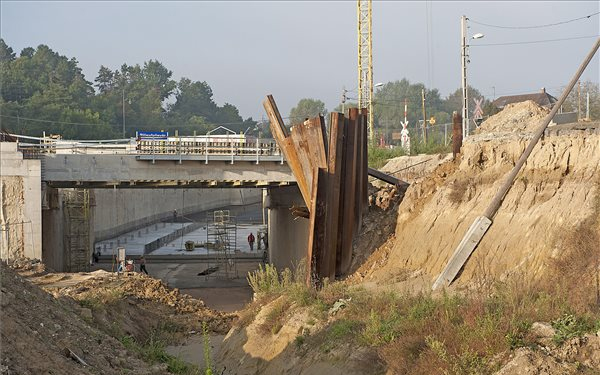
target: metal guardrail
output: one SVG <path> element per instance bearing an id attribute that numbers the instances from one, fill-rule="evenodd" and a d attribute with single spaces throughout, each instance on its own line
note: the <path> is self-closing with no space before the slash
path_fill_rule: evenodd
<path id="1" fill-rule="evenodd" d="M 147 156 L 158 156 L 157 159 L 174 159 L 179 158 L 185 160 L 187 156 L 196 156 L 192 159 L 201 159 L 197 156 L 203 156 L 206 162 L 213 156 L 218 156 L 221 161 L 225 157 L 230 156 L 232 161 L 236 159 L 243 160 L 254 160 L 258 162 L 264 157 L 271 160 L 279 157 L 283 162 L 283 155 L 274 139 L 251 139 L 213 140 L 202 138 L 195 140 L 174 138 L 167 140 L 139 140 L 134 142 L 120 143 L 113 141 L 99 141 L 93 142 L 38 139 L 39 143 L 32 143 L 32 137 L 26 137 L 27 142 L 18 142 L 18 150 L 30 158 L 39 158 L 44 154 L 72 154 L 89 155 L 104 154 L 146 156 L 141 159 L 148 160 Z"/>

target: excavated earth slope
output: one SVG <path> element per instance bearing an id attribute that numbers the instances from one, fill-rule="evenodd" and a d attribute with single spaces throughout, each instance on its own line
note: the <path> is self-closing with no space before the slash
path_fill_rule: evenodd
<path id="1" fill-rule="evenodd" d="M 399 207 L 394 246 L 389 249 L 379 249 L 357 273 L 364 282 L 379 284 L 407 282 L 427 289 L 443 269 L 467 230 L 475 218 L 482 214 L 531 139 L 531 132 L 538 127 L 547 112 L 530 102 L 525 102 L 511 106 L 486 121 L 477 132 L 464 143 L 461 158 L 439 165 L 428 178 L 411 185 Z M 557 244 L 565 230 L 573 228 L 584 219 L 594 214 L 600 183 L 600 133 L 597 127 L 583 131 L 574 130 L 544 137 L 537 145 L 506 196 L 489 230 L 464 268 L 456 284 L 460 285 L 492 278 L 502 280 L 512 276 L 544 276 L 549 259 L 559 256 Z"/>
<path id="2" fill-rule="evenodd" d="M 167 373 L 166 366 L 160 365 L 151 366 L 143 361 L 135 354 L 126 349 L 121 343 L 101 330 L 94 327 L 80 316 L 77 305 L 71 300 L 59 300 L 28 281 L 3 263 L 0 263 L 1 299 L 2 316 L 0 328 L 2 345 L 0 345 L 0 374 L 117 374 L 128 373 L 134 375 Z M 85 362 L 85 365 L 73 359 L 69 353 L 73 353 Z"/>

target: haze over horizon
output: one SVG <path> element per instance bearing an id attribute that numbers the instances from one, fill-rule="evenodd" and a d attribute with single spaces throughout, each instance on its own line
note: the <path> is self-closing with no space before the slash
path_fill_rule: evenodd
<path id="1" fill-rule="evenodd" d="M 322 100 L 330 111 L 340 103 L 343 88 L 350 90 L 349 97 L 356 97 L 357 75 L 356 1 L 299 2 L 52 2 L 1 1 L 0 35 L 17 54 L 24 48 L 45 44 L 60 54 L 76 58 L 88 81 L 94 82 L 101 64 L 115 70 L 124 63 L 133 66 L 155 58 L 172 71 L 174 80 L 186 77 L 196 81 L 206 81 L 213 90 L 215 101 L 221 105 L 227 102 L 236 106 L 244 118 L 251 117 L 258 121 L 265 116 L 261 103 L 267 94 L 273 94 L 284 117 L 303 97 Z M 537 92 L 544 86 L 554 96 L 559 96 L 600 32 L 600 2 L 589 1 L 475 2 L 389 2 L 373 1 L 373 48 L 374 82 L 385 82 L 407 79 L 412 83 L 422 82 L 429 88 L 437 88 L 444 97 L 460 88 L 460 16 L 469 16 L 469 35 L 481 32 L 486 37 L 470 42 L 469 84 L 488 98 L 511 94 Z M 599 56 L 595 56 L 581 80 L 599 81 Z"/>

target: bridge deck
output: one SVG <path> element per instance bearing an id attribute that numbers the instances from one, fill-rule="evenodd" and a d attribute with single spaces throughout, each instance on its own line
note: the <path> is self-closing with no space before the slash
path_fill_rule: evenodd
<path id="1" fill-rule="evenodd" d="M 282 162 L 281 157 L 263 156 L 257 165 L 255 157 L 249 159 L 247 155 L 235 156 L 211 155 L 207 162 L 205 157 L 198 155 L 148 155 L 88 154 L 84 155 L 70 154 L 46 154 L 41 156 L 42 162 L 42 179 L 52 187 L 63 188 L 71 187 L 86 188 L 224 188 L 249 188 L 279 186 L 293 184 L 295 180 L 286 162 Z"/>

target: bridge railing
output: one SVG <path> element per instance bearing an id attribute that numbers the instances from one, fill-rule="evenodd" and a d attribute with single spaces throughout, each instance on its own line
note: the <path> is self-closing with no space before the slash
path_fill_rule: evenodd
<path id="1" fill-rule="evenodd" d="M 188 140 L 169 139 L 165 140 L 141 140 L 125 142 L 125 140 L 109 141 L 75 141 L 53 140 L 38 138 L 17 136 L 19 139 L 18 148 L 23 154 L 39 156 L 43 154 L 117 154 L 140 155 L 195 155 L 208 156 L 212 155 L 219 156 L 282 156 L 281 151 L 274 139 L 250 139 L 212 140 L 208 139 Z"/>
<path id="2" fill-rule="evenodd" d="M 138 141 L 136 148 L 136 153 L 143 155 L 180 155 L 245 155 L 280 156 L 281 152 L 274 139 L 258 139 L 256 140 L 247 140 L 211 141 L 207 140 L 191 141 L 166 141 L 156 140 Z"/>

